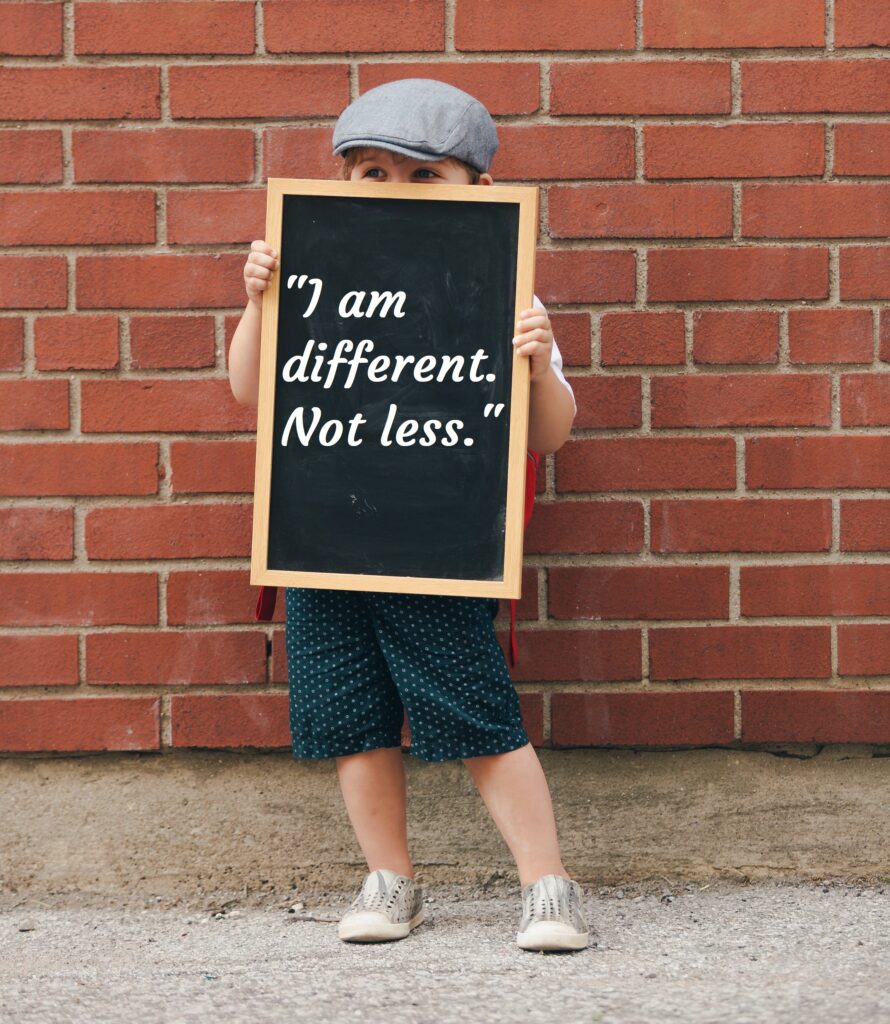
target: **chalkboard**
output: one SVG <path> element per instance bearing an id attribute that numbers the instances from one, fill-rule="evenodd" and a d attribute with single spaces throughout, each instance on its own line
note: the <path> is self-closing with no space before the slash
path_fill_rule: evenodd
<path id="1" fill-rule="evenodd" d="M 522 524 L 528 418 L 528 359 L 515 354 L 512 339 L 518 311 L 532 305 L 538 189 L 526 187 L 335 182 L 274 178 L 268 179 L 266 240 L 281 256 L 263 301 L 251 584 L 474 596 L 521 596 Z"/>

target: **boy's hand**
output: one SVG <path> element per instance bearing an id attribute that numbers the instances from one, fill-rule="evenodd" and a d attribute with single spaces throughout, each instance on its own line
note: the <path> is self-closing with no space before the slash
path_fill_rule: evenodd
<path id="1" fill-rule="evenodd" d="M 251 243 L 251 249 L 244 268 L 244 276 L 248 299 L 261 309 L 263 291 L 268 287 L 273 272 L 278 268 L 279 262 L 277 255 L 271 246 L 262 240 L 256 240 Z"/>
<path id="2" fill-rule="evenodd" d="M 535 381 L 544 377 L 550 371 L 553 340 L 551 324 L 544 308 L 539 306 L 521 311 L 516 327 L 517 334 L 513 339 L 514 346 L 520 355 L 530 356 L 530 380 Z"/>

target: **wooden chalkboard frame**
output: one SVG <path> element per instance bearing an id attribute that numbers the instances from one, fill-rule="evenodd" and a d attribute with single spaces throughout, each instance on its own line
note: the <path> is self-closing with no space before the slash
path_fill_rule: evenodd
<path id="1" fill-rule="evenodd" d="M 267 179 L 266 240 L 282 258 L 263 296 L 250 583 L 259 585 L 501 598 L 506 599 L 521 597 L 524 510 L 530 381 L 527 357 L 513 352 L 503 569 L 502 579 L 452 579 L 436 577 L 288 570 L 268 567 L 268 550 L 279 309 L 279 279 L 282 262 L 283 203 L 285 195 L 370 197 L 423 201 L 427 200 L 517 204 L 519 217 L 514 318 L 533 304 L 535 259 L 538 228 L 538 188 L 534 186 L 368 183 L 289 178 Z"/>

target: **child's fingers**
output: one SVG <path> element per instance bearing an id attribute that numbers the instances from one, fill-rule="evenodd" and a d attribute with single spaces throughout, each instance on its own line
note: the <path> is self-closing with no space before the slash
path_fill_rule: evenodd
<path id="1" fill-rule="evenodd" d="M 262 253 L 253 252 L 248 256 L 247 263 L 248 266 L 255 266 L 266 267 L 273 269 L 278 266 L 278 259 Z"/>
<path id="2" fill-rule="evenodd" d="M 254 240 L 251 244 L 251 252 L 257 252 L 264 253 L 274 257 L 278 255 L 277 254 L 271 245 L 270 245 L 263 240 Z"/>
<path id="3" fill-rule="evenodd" d="M 539 352 L 544 353 L 550 348 L 542 342 L 520 338 L 516 338 L 513 343 L 516 351 L 522 355 L 532 355 Z"/>
<path id="4" fill-rule="evenodd" d="M 544 316 L 537 316 L 520 319 L 516 324 L 516 331 L 524 333 L 538 328 L 547 329 L 551 327 L 548 317 Z"/>
<path id="5" fill-rule="evenodd" d="M 265 279 L 269 279 L 276 267 L 272 266 L 262 265 L 250 262 L 245 267 L 245 276 L 250 277 L 257 277 Z"/>
<path id="6" fill-rule="evenodd" d="M 527 343 L 531 341 L 546 342 L 552 342 L 551 335 L 549 329 L 541 328 L 535 328 L 530 330 L 524 330 L 516 335 L 513 340 L 514 344 L 519 343 Z"/>

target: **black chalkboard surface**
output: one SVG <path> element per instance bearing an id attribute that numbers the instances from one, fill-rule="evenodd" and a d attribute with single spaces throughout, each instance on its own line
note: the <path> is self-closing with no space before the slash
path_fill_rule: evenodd
<path id="1" fill-rule="evenodd" d="M 264 295 L 251 583 L 342 589 L 520 597 L 524 474 L 528 408 L 528 360 L 514 355 L 512 341 L 517 311 L 532 305 L 538 189 L 527 187 L 373 184 L 276 179 L 267 181 L 267 240 L 280 254 L 280 265 Z"/>

